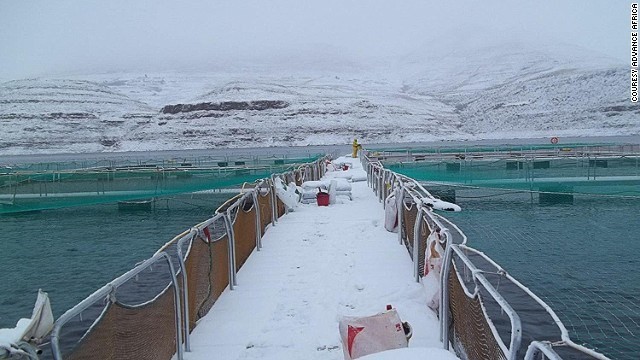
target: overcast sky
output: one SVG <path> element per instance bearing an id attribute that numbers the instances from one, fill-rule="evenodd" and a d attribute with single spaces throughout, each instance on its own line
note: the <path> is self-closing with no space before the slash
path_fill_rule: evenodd
<path id="1" fill-rule="evenodd" d="M 365 0 L 242 0 L 226 1 L 204 0 L 58 0 L 52 1 L 0 0 L 0 78 L 5 80 L 51 74 L 84 73 L 134 70 L 150 71 L 194 68 L 205 69 L 214 65 L 246 59 L 273 58 L 280 54 L 301 52 L 352 59 L 402 55 L 423 46 L 433 39 L 452 31 L 463 33 L 489 30 L 491 34 L 507 34 L 525 41 L 534 38 L 539 41 L 563 42 L 591 49 L 628 63 L 630 30 L 629 25 L 630 1 L 622 0 L 557 1 L 551 0 L 501 1 L 489 0 L 465 1 L 402 0 L 387 1 Z M 463 46 L 452 42 L 451 47 Z"/>

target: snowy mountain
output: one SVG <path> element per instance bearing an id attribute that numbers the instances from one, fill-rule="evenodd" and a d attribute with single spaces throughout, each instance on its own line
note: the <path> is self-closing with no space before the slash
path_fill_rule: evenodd
<path id="1" fill-rule="evenodd" d="M 321 69 L 308 64 L 272 69 L 268 67 L 240 66 L 209 73 L 113 74 L 16 80 L 0 84 L 0 154 L 99 151 L 121 151 L 194 148 L 276 146 L 348 143 L 354 136 L 366 143 L 547 136 L 627 135 L 640 133 L 640 107 L 629 102 L 627 68 L 592 53 L 566 47 L 533 48 L 516 43 L 484 45 L 452 51 L 440 51 L 436 43 L 397 61 L 357 66 L 351 64 L 333 72 L 325 60 Z"/>
<path id="2" fill-rule="evenodd" d="M 640 126 L 640 105 L 634 105 L 629 101 L 628 68 L 602 55 L 569 45 L 534 47 L 517 42 L 494 44 L 490 44 L 467 47 L 443 55 L 439 52 L 414 54 L 404 62 L 405 69 L 418 68 L 405 83 L 404 88 L 407 92 L 430 96 L 452 107 L 462 125 L 460 129 L 475 139 L 561 136 L 618 135 L 638 134 Z M 430 70 L 424 70 L 425 63 Z"/>

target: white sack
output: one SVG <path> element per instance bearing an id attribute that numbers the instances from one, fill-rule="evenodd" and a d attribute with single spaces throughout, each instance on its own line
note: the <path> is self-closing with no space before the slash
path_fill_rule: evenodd
<path id="1" fill-rule="evenodd" d="M 343 346 L 345 360 L 350 360 L 359 358 L 363 356 L 387 350 L 408 347 L 408 342 L 400 318 L 396 310 L 394 309 L 371 316 L 365 317 L 343 317 L 339 322 L 339 330 Z"/>

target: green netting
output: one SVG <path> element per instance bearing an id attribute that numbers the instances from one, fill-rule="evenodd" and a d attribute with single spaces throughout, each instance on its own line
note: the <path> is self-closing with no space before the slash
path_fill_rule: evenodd
<path id="1" fill-rule="evenodd" d="M 530 288 L 554 309 L 568 329 L 572 340 L 617 359 L 637 359 L 637 343 L 640 332 L 640 308 L 638 301 L 640 279 L 635 268 L 640 250 L 637 233 L 637 216 L 640 212 L 640 145 L 608 146 L 566 146 L 545 146 L 522 148 L 512 147 L 484 148 L 414 149 L 395 152 L 389 151 L 369 152 L 369 156 L 381 160 L 386 167 L 420 181 L 434 195 L 456 203 L 463 208 L 462 212 L 445 215 L 467 235 L 469 245 L 484 252 Z M 541 339 L 556 330 L 552 322 L 540 321 L 542 315 L 527 298 L 514 293 L 507 296 L 527 326 L 527 332 Z M 565 351 L 567 359 L 581 359 L 585 356 Z M 508 292 L 504 284 L 501 289 Z"/>
<path id="2" fill-rule="evenodd" d="M 0 172 L 0 214 L 104 203 L 149 199 L 161 196 L 232 187 L 240 185 L 245 182 L 252 182 L 292 168 L 291 162 L 295 159 L 281 159 L 260 160 L 271 164 L 262 166 L 250 165 L 242 161 L 226 161 L 217 163 L 213 166 L 195 166 L 190 163 L 183 163 L 178 166 L 164 167 L 159 164 L 78 169 L 24 171 L 25 166 L 14 168 L 6 168 L 4 173 Z M 62 165 L 56 162 L 55 167 L 67 168 L 79 165 L 81 163 L 72 162 Z M 32 168 L 42 168 L 44 164 L 37 164 Z M 303 160 L 315 161 L 317 157 Z"/>
<path id="3" fill-rule="evenodd" d="M 116 159 L 93 159 L 39 162 L 24 162 L 0 163 L 0 173 L 9 173 L 25 171 L 36 172 L 72 170 L 131 168 L 135 167 L 162 168 L 182 166 L 207 167 L 217 166 L 218 167 L 237 166 L 260 167 L 275 165 L 296 164 L 312 162 L 325 154 L 317 153 L 304 156 L 288 156 L 284 155 L 262 156 L 203 156 L 160 159 L 142 159 L 134 157 L 129 157 L 125 154 Z"/>
<path id="4" fill-rule="evenodd" d="M 501 152 L 521 153 L 546 152 L 550 151 L 559 152 L 593 152 L 628 151 L 633 152 L 639 149 L 639 145 L 624 145 L 608 143 L 571 143 L 567 144 L 540 144 L 518 145 L 488 145 L 466 146 L 440 146 L 420 147 L 374 148 L 367 147 L 367 151 L 375 155 L 390 156 L 430 154 L 483 154 Z"/>
<path id="5" fill-rule="evenodd" d="M 479 187 L 524 190 L 542 192 L 620 195 L 631 196 L 640 196 L 640 155 L 619 155 L 615 156 L 554 157 L 522 158 L 472 158 L 416 161 L 396 163 L 385 165 L 392 170 L 421 181 L 439 182 Z"/>

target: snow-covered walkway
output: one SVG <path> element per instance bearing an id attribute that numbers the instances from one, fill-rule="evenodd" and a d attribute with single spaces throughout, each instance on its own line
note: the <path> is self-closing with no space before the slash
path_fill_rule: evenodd
<path id="1" fill-rule="evenodd" d="M 276 226 L 269 227 L 264 236 L 262 250 L 251 255 L 238 274 L 238 286 L 232 291 L 226 289 L 206 317 L 200 320 L 191 337 L 191 353 L 185 353 L 185 359 L 344 359 L 338 329 L 338 320 L 342 315 L 367 316 L 384 311 L 387 304 L 394 305 L 403 320 L 414 326 L 410 347 L 441 347 L 438 337 L 438 324 L 435 314 L 428 309 L 426 296 L 422 285 L 413 281 L 411 261 L 406 249 L 398 244 L 397 235 L 384 230 L 384 209 L 365 182 L 357 182 L 353 184 L 353 201 L 338 197 L 338 203 L 327 207 L 301 204 L 296 210 L 282 217 Z M 348 162 L 354 159 L 352 173 L 365 175 L 357 159 L 344 158 Z"/>

